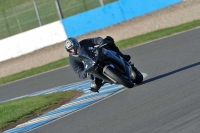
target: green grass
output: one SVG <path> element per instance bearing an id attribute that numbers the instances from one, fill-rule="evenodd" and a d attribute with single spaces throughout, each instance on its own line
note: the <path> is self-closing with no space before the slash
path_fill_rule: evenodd
<path id="1" fill-rule="evenodd" d="M 0 0 L 0 39 L 1 39 L 29 30 L 34 28 L 39 27 L 39 23 L 37 17 L 33 2 L 32 0 Z M 97 7 L 101 6 L 99 0 L 59 0 L 62 10 L 64 18 L 80 13 L 86 11 L 90 10 Z M 43 25 L 59 20 L 59 16 L 57 10 L 55 2 L 55 0 L 35 0 L 39 14 L 42 25 Z M 104 4 L 108 4 L 117 0 L 104 0 Z"/>
<path id="2" fill-rule="evenodd" d="M 195 28 L 200 26 L 200 20 L 196 20 L 191 22 L 183 24 L 182 24 L 178 26 L 166 28 L 158 30 L 148 33 L 134 37 L 124 40 L 120 41 L 116 43 L 119 48 L 122 49 L 132 46 L 143 43 L 149 41 L 157 39 L 163 37 L 171 35 L 177 33 L 191 29 Z"/>
<path id="3" fill-rule="evenodd" d="M 121 50 L 132 46 L 136 45 L 152 40 L 162 37 L 170 35 L 183 31 L 187 30 L 200 26 L 200 20 L 196 20 L 196 21 L 191 22 L 179 25 L 179 26 L 162 29 L 149 33 L 142 35 L 141 35 L 124 40 L 120 41 L 116 43 L 117 45 Z M 68 58 L 64 58 L 64 59 L 59 60 L 39 67 L 33 68 L 29 70 L 23 71 L 19 73 L 14 74 L 9 76 L 4 77 L 0 79 L 0 85 L 20 79 L 25 78 L 31 76 L 57 68 L 62 67 L 68 65 Z"/>
<path id="4" fill-rule="evenodd" d="M 37 96 L 29 97 L 11 101 L 3 103 L 0 104 L 0 132 L 7 127 L 26 118 L 33 116 L 37 116 L 41 115 L 41 112 L 53 106 L 55 106 L 55 104 L 62 104 L 62 102 L 65 102 L 70 100 L 75 97 L 79 96 L 83 93 L 82 92 L 74 91 L 63 91 L 65 92 L 60 92 L 49 94 Z"/>
<path id="5" fill-rule="evenodd" d="M 55 69 L 61 67 L 68 65 L 68 58 L 65 58 L 60 60 L 44 65 L 39 67 L 33 68 L 29 70 L 27 70 L 11 75 L 1 78 L 0 79 L 0 85 L 3 84 L 17 80 L 27 77 L 38 74 L 44 72 Z"/>

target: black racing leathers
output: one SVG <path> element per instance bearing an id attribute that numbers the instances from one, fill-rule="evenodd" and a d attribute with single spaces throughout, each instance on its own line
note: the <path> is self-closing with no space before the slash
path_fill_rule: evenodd
<path id="1" fill-rule="evenodd" d="M 86 39 L 79 42 L 80 44 L 80 48 L 83 49 L 88 50 L 90 46 L 91 47 L 94 47 L 96 45 L 100 45 L 102 43 L 107 43 L 109 44 L 104 47 L 107 49 L 109 49 L 114 51 L 118 53 L 123 56 L 123 55 L 119 50 L 117 46 L 115 45 L 114 40 L 107 39 L 108 37 L 104 39 L 100 37 L 95 37 L 97 38 Z M 69 56 L 69 63 L 72 68 L 74 71 L 79 77 L 80 78 L 87 78 L 87 74 L 84 71 L 84 66 L 80 59 L 77 56 L 70 53 Z"/>
<path id="2" fill-rule="evenodd" d="M 74 71 L 79 77 L 80 78 L 85 79 L 83 78 L 87 78 L 87 74 L 84 71 L 84 66 L 80 59 L 77 56 L 70 53 L 69 56 L 69 63 L 72 68 Z M 97 38 L 86 39 L 79 42 L 80 44 L 80 48 L 88 49 L 90 47 L 94 47 L 96 45 L 100 45 L 102 43 L 103 39 L 104 38 L 99 37 L 95 37 Z"/>

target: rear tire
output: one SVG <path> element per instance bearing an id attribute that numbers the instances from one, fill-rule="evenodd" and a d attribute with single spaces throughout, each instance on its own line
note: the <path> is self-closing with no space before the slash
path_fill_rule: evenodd
<path id="1" fill-rule="evenodd" d="M 124 86 L 128 88 L 133 88 L 134 87 L 134 83 L 125 78 L 121 76 L 121 74 L 117 72 L 117 71 L 110 67 L 107 67 L 105 71 L 104 71 L 106 75 L 110 77 L 110 78 L 114 80 L 118 83 L 123 85 Z"/>

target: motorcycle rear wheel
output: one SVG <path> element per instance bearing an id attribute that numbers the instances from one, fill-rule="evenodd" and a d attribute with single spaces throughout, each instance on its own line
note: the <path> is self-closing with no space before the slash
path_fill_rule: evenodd
<path id="1" fill-rule="evenodd" d="M 118 84 L 122 84 L 124 86 L 128 88 L 133 88 L 134 87 L 134 83 L 130 81 L 124 77 L 118 72 L 111 67 L 107 67 L 105 71 L 104 71 L 106 75 L 110 77 L 111 79 L 115 80 Z"/>

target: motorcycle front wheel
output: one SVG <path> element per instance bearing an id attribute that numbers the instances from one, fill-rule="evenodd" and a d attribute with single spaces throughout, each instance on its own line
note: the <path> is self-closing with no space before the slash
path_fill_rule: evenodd
<path id="1" fill-rule="evenodd" d="M 107 76 L 114 80 L 119 84 L 121 84 L 126 87 L 129 88 L 133 88 L 134 87 L 134 83 L 122 76 L 119 72 L 115 70 L 111 67 L 107 67 L 105 71 L 104 72 Z"/>

